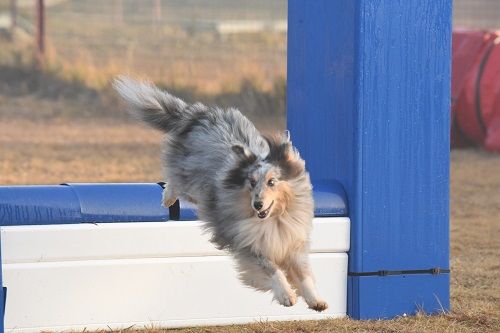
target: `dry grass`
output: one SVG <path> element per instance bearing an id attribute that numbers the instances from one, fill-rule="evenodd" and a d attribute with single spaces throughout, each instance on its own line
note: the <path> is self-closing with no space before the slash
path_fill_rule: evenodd
<path id="1" fill-rule="evenodd" d="M 456 150 L 452 152 L 451 169 L 451 223 L 452 313 L 435 316 L 421 315 L 384 321 L 355 321 L 348 319 L 317 321 L 260 323 L 238 326 L 186 328 L 171 331 L 180 333 L 195 332 L 498 332 L 500 325 L 500 286 L 498 279 L 500 268 L 500 155 L 492 155 L 476 150 Z M 33 121 L 15 118 L 3 120 L 0 124 L 0 184 L 60 183 L 68 181 L 77 182 L 93 181 L 100 182 L 133 182 L 140 181 L 155 182 L 161 179 L 160 172 L 159 145 L 160 135 L 139 125 L 119 120 L 79 120 L 69 123 L 67 119 L 58 119 Z M 147 333 L 164 332 L 160 329 L 148 329 Z"/>
<path id="2" fill-rule="evenodd" d="M 157 181 L 161 180 L 160 173 L 159 145 L 160 137 L 157 133 L 140 127 L 123 123 L 116 127 L 112 124 L 95 121 L 84 122 L 80 121 L 66 126 L 57 122 L 52 122 L 43 126 L 31 122 L 13 121 L 4 121 L 0 125 L 0 183 L 7 184 L 54 184 L 71 181 L 76 182 L 124 182 Z"/>

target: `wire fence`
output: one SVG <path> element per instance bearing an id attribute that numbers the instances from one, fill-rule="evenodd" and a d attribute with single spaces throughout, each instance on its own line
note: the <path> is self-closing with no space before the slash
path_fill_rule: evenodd
<path id="1" fill-rule="evenodd" d="M 249 81 L 261 90 L 270 91 L 283 82 L 286 75 L 286 64 L 287 0 L 59 0 L 45 0 L 46 18 L 44 58 L 49 67 L 91 85 L 102 85 L 119 72 L 147 78 L 172 87 L 188 88 L 210 94 L 240 90 L 242 82 Z M 500 0 L 454 0 L 454 26 L 500 29 Z M 36 37 L 36 20 L 35 0 L 5 0 L 0 6 L 0 12 L 5 13 L 15 4 L 15 18 L 17 26 L 26 34 Z"/>
<path id="2" fill-rule="evenodd" d="M 286 22 L 287 0 L 212 0 L 208 1 L 194 0 L 107 0 L 103 1 L 91 0 L 46 0 L 46 48 L 45 53 L 46 61 L 50 66 L 64 69 L 80 79 L 100 84 L 111 76 L 123 72 L 146 77 L 170 86 L 187 87 L 210 93 L 237 89 L 247 79 L 263 90 L 272 90 L 276 81 L 282 81 L 286 74 Z M 35 26 L 36 18 L 33 2 L 17 0 L 18 25 L 23 28 L 22 22 L 27 33 L 33 33 L 29 25 Z"/>

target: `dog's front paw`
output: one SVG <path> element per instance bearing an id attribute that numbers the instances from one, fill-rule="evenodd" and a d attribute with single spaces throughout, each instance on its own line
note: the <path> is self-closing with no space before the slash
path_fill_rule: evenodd
<path id="1" fill-rule="evenodd" d="M 161 203 L 165 208 L 169 208 L 171 206 L 177 201 L 177 197 L 176 192 L 170 184 L 165 183 L 165 186 L 162 193 L 162 199 Z"/>
<path id="2" fill-rule="evenodd" d="M 274 298 L 279 304 L 288 307 L 295 305 L 297 301 L 297 297 L 295 293 L 294 292 L 290 290 L 291 291 L 284 291 L 276 293 L 275 292 Z"/>
<path id="3" fill-rule="evenodd" d="M 174 204 L 177 200 L 177 198 L 163 198 L 162 201 L 162 205 L 166 208 L 168 208 Z"/>
<path id="4" fill-rule="evenodd" d="M 312 302 L 308 304 L 309 308 L 319 312 L 321 312 L 327 309 L 328 307 L 328 305 L 325 301 L 319 300 L 318 301 Z"/>

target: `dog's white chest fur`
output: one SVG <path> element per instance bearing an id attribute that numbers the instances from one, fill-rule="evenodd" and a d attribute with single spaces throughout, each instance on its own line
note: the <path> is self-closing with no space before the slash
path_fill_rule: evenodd
<path id="1" fill-rule="evenodd" d="M 239 223 L 239 231 L 236 237 L 236 244 L 243 247 L 250 246 L 253 251 L 266 257 L 277 263 L 283 262 L 291 253 L 295 253 L 307 245 L 308 239 L 308 235 L 304 233 L 304 229 L 293 225 L 290 221 L 283 220 L 279 218 L 270 218 L 264 221 L 253 218 Z"/>

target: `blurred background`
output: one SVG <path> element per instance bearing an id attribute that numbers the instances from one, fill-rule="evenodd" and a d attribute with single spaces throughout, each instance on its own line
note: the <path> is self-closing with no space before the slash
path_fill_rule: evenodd
<path id="1" fill-rule="evenodd" d="M 65 182 L 156 182 L 162 180 L 160 162 L 160 134 L 131 120 L 108 84 L 115 75 L 123 73 L 151 80 L 188 101 L 239 107 L 262 130 L 285 129 L 287 29 L 287 0 L 0 0 L 0 184 L 57 184 Z M 496 31 L 500 30 L 500 0 L 454 0 L 452 109 L 451 195 L 452 313 L 449 318 L 462 327 L 464 332 L 494 332 L 500 324 L 500 286 L 497 282 L 500 258 L 500 79 L 500 40 Z M 442 324 L 445 332 L 448 326 L 447 318 Z M 421 318 L 417 321 L 435 320 Z"/>
<path id="2" fill-rule="evenodd" d="M 21 0 L 0 0 L 0 183 L 58 183 L 64 181 L 157 181 L 161 179 L 159 164 L 159 134 L 131 121 L 109 86 L 110 78 L 123 73 L 151 80 L 189 102 L 200 101 L 204 103 L 238 107 L 263 130 L 285 129 L 287 9 L 286 0 Z M 500 0 L 454 0 L 454 28 L 487 29 L 492 32 L 500 28 Z M 462 74 L 454 98 L 453 118 L 463 119 L 454 130 L 453 144 L 460 146 L 481 146 L 486 136 L 477 127 L 467 128 L 475 108 L 464 113 L 462 105 L 474 104 L 474 98 L 458 102 L 458 95 L 463 91 L 475 90 L 473 82 L 467 90 L 467 74 Z M 484 33 L 470 37 L 467 31 L 461 51 L 466 54 L 461 68 L 471 68 L 486 48 Z M 471 39 L 476 48 L 471 52 Z M 493 44 L 496 36 L 490 33 Z"/>

